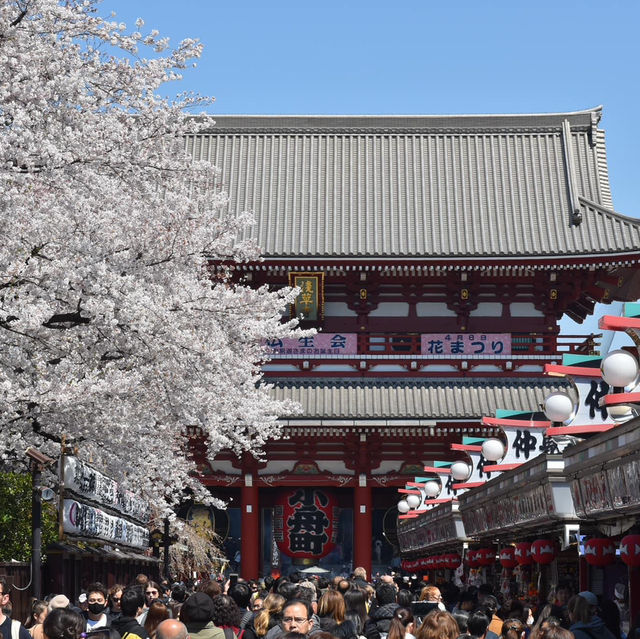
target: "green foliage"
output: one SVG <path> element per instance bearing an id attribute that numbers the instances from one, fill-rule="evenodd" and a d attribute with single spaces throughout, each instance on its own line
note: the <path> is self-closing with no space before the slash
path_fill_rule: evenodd
<path id="1" fill-rule="evenodd" d="M 0 473 L 0 561 L 29 561 L 31 556 L 31 520 L 32 479 L 30 474 Z M 57 541 L 57 517 L 54 507 L 49 503 L 43 503 L 42 512 L 42 535 L 43 557 L 45 548 L 51 543 Z"/>

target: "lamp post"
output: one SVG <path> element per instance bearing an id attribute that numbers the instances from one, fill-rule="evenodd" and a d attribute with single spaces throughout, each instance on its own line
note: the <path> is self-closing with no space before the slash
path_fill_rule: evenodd
<path id="1" fill-rule="evenodd" d="M 170 567 L 169 550 L 171 541 L 170 537 L 169 524 L 169 518 L 165 516 L 164 523 L 164 533 L 163 537 L 164 545 L 164 576 L 166 579 L 170 579 Z"/>
<path id="2" fill-rule="evenodd" d="M 42 598 L 41 552 L 42 526 L 42 500 L 41 485 L 42 470 L 48 465 L 54 462 L 54 460 L 35 449 L 30 447 L 26 451 L 26 455 L 31 459 L 32 479 L 32 542 L 31 565 L 32 584 L 33 596 L 38 600 Z"/>

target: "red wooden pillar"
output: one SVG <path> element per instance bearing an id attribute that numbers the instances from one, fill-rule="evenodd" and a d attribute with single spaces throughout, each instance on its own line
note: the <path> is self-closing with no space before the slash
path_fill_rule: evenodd
<path id="1" fill-rule="evenodd" d="M 628 572 L 629 578 L 628 583 L 629 589 L 628 593 L 630 618 L 630 623 L 633 624 L 638 614 L 640 614 L 640 567 L 634 567 L 628 566 Z"/>
<path id="2" fill-rule="evenodd" d="M 241 501 L 242 505 L 241 522 L 241 577 L 245 579 L 257 579 L 259 575 L 259 551 L 260 547 L 259 526 L 259 513 L 258 488 L 254 484 L 254 477 L 250 474 L 245 474 L 245 483 L 241 490 Z"/>
<path id="3" fill-rule="evenodd" d="M 353 567 L 363 567 L 367 572 L 368 579 L 371 575 L 372 549 L 372 515 L 371 506 L 372 502 L 371 493 L 371 487 L 366 485 L 366 476 L 362 473 L 359 477 L 358 485 L 354 489 L 354 535 L 353 546 L 354 550 Z"/>

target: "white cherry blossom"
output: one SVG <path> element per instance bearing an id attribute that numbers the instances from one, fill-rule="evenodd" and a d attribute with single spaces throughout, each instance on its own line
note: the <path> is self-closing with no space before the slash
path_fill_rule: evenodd
<path id="1" fill-rule="evenodd" d="M 210 119 L 192 116 L 212 100 L 185 93 L 172 100 L 162 96 L 165 81 L 175 79 L 201 54 L 201 44 L 187 39 L 173 49 L 155 32 L 145 33 L 142 20 L 131 33 L 118 20 L 100 18 L 102 7 L 94 0 L 6 0 L 0 4 L 0 451 L 2 467 L 23 464 L 25 447 L 32 445 L 55 457 L 63 437 L 78 448 L 78 455 L 151 500 L 163 515 L 188 492 L 203 501 L 209 495 L 194 476 L 195 465 L 186 452 L 185 426 L 201 428 L 206 440 L 209 461 L 223 448 L 258 453 L 266 440 L 279 434 L 277 417 L 296 408 L 271 399 L 261 376 L 264 337 L 290 337 L 296 326 L 280 320 L 295 291 L 256 290 L 232 283 L 227 274 L 212 270 L 212 261 L 229 263 L 258 258 L 257 247 L 237 241 L 238 231 L 251 222 L 251 216 L 228 210 L 226 195 L 212 189 L 216 169 L 209 164 L 193 162 L 184 152 L 184 135 L 212 125 Z"/>

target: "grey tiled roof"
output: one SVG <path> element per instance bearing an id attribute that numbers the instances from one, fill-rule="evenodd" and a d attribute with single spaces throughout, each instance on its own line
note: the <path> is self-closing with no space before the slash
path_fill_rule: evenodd
<path id="1" fill-rule="evenodd" d="M 291 399 L 302 405 L 303 413 L 298 419 L 438 419 L 475 418 L 494 415 L 497 409 L 537 411 L 544 398 L 550 393 L 561 388 L 571 393 L 569 385 L 557 380 L 531 379 L 453 380 L 353 380 L 349 379 L 323 380 L 297 380 L 278 381 L 271 394 L 278 400 Z"/>
<path id="2" fill-rule="evenodd" d="M 254 210 L 258 223 L 250 232 L 266 257 L 368 257 L 372 256 L 441 258 L 582 255 L 635 252 L 640 244 L 640 222 L 612 212 L 603 130 L 598 129 L 599 108 L 582 112 L 562 114 L 485 116 L 218 116 L 210 132 L 187 138 L 187 148 L 194 158 L 211 161 L 221 169 L 218 185 L 229 193 L 232 211 Z M 577 213 L 583 215 L 580 225 L 571 223 Z"/>

